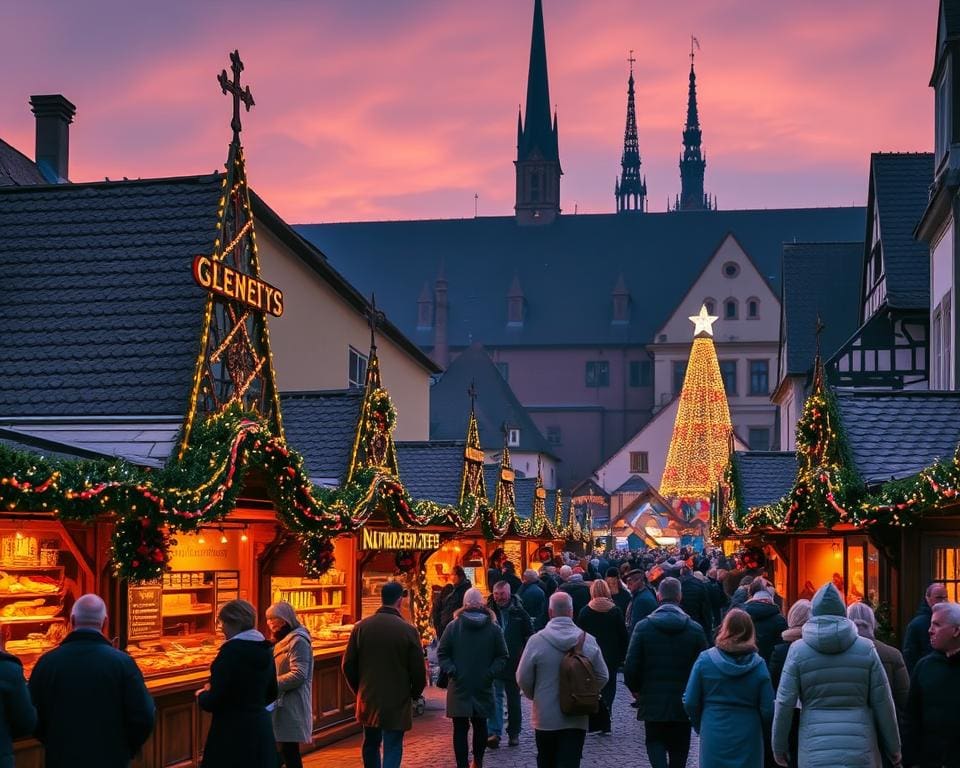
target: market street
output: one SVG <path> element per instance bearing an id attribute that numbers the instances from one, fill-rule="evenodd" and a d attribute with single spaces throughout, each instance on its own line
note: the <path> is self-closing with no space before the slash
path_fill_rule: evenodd
<path id="1" fill-rule="evenodd" d="M 650 768 L 643 744 L 643 723 L 636 721 L 636 710 L 629 706 L 631 697 L 623 686 L 621 680 L 614 706 L 612 735 L 587 734 L 581 764 L 597 766 L 621 765 L 626 761 L 633 768 Z M 404 742 L 404 764 L 414 768 L 425 766 L 440 768 L 452 765 L 452 722 L 444 716 L 445 692 L 433 686 L 425 690 L 426 714 L 414 718 L 413 730 L 406 735 Z M 499 749 L 488 749 L 484 757 L 484 768 L 530 768 L 536 764 L 533 731 L 530 722 L 530 701 L 523 699 L 523 722 L 520 747 L 507 747 L 505 737 Z M 304 756 L 304 768 L 344 768 L 360 764 L 361 736 L 359 734 Z M 694 733 L 687 765 L 695 766 L 698 759 L 698 742 Z"/>

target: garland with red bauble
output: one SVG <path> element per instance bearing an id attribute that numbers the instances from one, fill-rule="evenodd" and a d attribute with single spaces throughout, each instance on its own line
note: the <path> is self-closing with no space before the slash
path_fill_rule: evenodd
<path id="1" fill-rule="evenodd" d="M 407 574 L 415 568 L 416 564 L 415 554 L 411 551 L 405 550 L 400 550 L 395 553 L 395 571 L 397 575 Z"/>

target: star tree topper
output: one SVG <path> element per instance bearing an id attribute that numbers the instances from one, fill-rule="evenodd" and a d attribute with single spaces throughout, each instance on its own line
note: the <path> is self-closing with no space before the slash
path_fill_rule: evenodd
<path id="1" fill-rule="evenodd" d="M 702 305 L 698 315 L 689 316 L 689 320 L 694 323 L 695 327 L 694 336 L 698 336 L 702 333 L 709 336 L 713 336 L 712 324 L 719 318 L 716 316 L 709 315 L 705 305 Z"/>

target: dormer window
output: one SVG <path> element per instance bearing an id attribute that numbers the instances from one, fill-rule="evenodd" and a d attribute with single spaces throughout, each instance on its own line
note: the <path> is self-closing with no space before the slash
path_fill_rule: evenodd
<path id="1" fill-rule="evenodd" d="M 508 447 L 514 448 L 518 448 L 520 445 L 520 428 L 509 428 L 508 431 L 507 441 Z"/>
<path id="2" fill-rule="evenodd" d="M 523 324 L 523 310 L 524 300 L 522 296 L 520 297 L 508 297 L 508 325 L 519 326 Z"/>

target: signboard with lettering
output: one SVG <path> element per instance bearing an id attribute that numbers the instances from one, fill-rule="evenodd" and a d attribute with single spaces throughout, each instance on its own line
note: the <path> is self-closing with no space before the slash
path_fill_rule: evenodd
<path id="1" fill-rule="evenodd" d="M 198 255 L 194 258 L 193 271 L 195 281 L 203 288 L 226 298 L 241 302 L 260 312 L 268 312 L 278 317 L 283 315 L 283 295 L 282 291 L 257 278 L 230 267 L 224 263 L 207 255 Z"/>
<path id="2" fill-rule="evenodd" d="M 130 585 L 128 589 L 128 624 L 127 637 L 129 641 L 135 641 L 160 638 L 162 634 L 162 587 L 158 585 L 144 585 L 134 586 Z"/>
<path id="3" fill-rule="evenodd" d="M 365 528 L 362 531 L 360 546 L 360 550 L 423 550 L 438 549 L 440 545 L 440 538 L 439 533 L 431 533 L 419 531 L 408 531 L 380 530 Z"/>
<path id="4" fill-rule="evenodd" d="M 202 533 L 177 533 L 176 544 L 170 547 L 170 568 L 174 571 L 202 571 L 235 570 L 240 569 L 239 546 L 239 536 L 236 530 L 228 530 L 224 536 L 219 531 L 207 530 Z M 221 538 L 227 538 L 226 542 L 222 542 Z"/>

